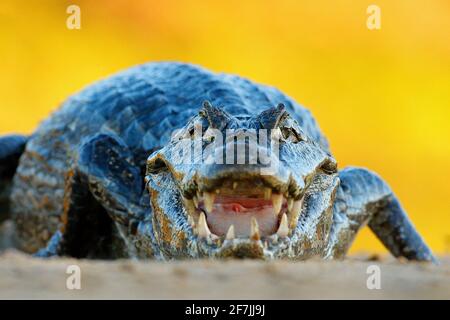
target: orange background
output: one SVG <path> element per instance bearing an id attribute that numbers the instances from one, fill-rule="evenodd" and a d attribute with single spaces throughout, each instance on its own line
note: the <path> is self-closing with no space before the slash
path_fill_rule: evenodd
<path id="1" fill-rule="evenodd" d="M 450 124 L 450 2 L 445 0 L 335 1 L 259 0 L 196 1 L 192 0 L 137 1 L 123 0 L 60 1 L 44 0 L 3 0 L 0 4 L 0 134 L 14 132 L 28 133 L 69 95 L 96 80 L 133 65 L 150 61 L 175 60 L 197 63 L 213 70 L 235 73 L 278 87 L 301 103 L 310 108 L 330 141 L 334 154 L 341 166 L 354 165 L 369 167 L 382 175 L 397 193 L 419 231 L 437 253 L 450 252 Z M 353 252 L 361 250 L 385 252 L 381 244 L 365 229 L 352 248 Z M 369 31 L 366 26 L 366 7 L 373 3 L 381 7 L 381 30 Z M 67 30 L 66 25 L 66 7 L 74 3 L 81 7 L 81 30 Z"/>

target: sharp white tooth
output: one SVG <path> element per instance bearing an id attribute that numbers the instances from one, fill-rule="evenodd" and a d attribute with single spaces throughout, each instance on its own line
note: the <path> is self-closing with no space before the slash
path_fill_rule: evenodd
<path id="1" fill-rule="evenodd" d="M 301 213 L 302 211 L 303 202 L 303 198 L 300 200 L 298 200 L 293 203 L 292 210 L 290 210 L 289 215 L 289 225 L 292 230 L 296 227 Z"/>
<path id="2" fill-rule="evenodd" d="M 211 233 L 207 225 L 205 213 L 201 212 L 200 215 L 198 222 L 197 230 L 198 232 L 198 236 L 201 238 L 207 238 Z"/>
<path id="3" fill-rule="evenodd" d="M 290 212 L 292 210 L 294 202 L 293 198 L 288 198 L 287 202 L 288 212 Z"/>
<path id="4" fill-rule="evenodd" d="M 195 226 L 195 223 L 193 218 L 190 214 L 188 217 L 188 222 L 192 228 L 193 227 Z"/>
<path id="5" fill-rule="evenodd" d="M 283 238 L 288 236 L 289 229 L 288 226 L 288 222 L 286 213 L 283 213 L 280 223 L 280 225 L 278 229 L 277 234 L 279 237 Z"/>
<path id="6" fill-rule="evenodd" d="M 270 239 L 272 243 L 276 244 L 278 241 L 278 235 L 276 234 L 272 234 L 274 235 L 270 236 Z"/>
<path id="7" fill-rule="evenodd" d="M 208 192 L 204 192 L 204 201 L 205 209 L 206 209 L 208 213 L 212 212 L 215 198 L 215 194 L 213 193 Z"/>
<path id="8" fill-rule="evenodd" d="M 266 200 L 270 200 L 272 195 L 272 189 L 270 188 L 264 188 L 264 199 Z"/>
<path id="9" fill-rule="evenodd" d="M 233 240 L 235 238 L 234 225 L 231 225 L 228 230 L 226 236 L 226 240 Z"/>
<path id="10" fill-rule="evenodd" d="M 198 204 L 199 206 L 198 201 L 198 199 L 195 195 L 192 200 L 194 204 L 195 208 L 199 209 L 198 208 Z"/>
<path id="11" fill-rule="evenodd" d="M 237 188 L 238 184 L 237 182 L 233 182 L 232 189 L 233 187 L 233 190 Z"/>
<path id="12" fill-rule="evenodd" d="M 264 248 L 267 249 L 268 247 L 268 243 L 267 239 L 264 243 Z"/>
<path id="13" fill-rule="evenodd" d="M 253 240 L 258 240 L 260 239 L 259 228 L 258 223 L 255 217 L 252 217 L 251 220 L 251 227 L 250 238 Z"/>
<path id="14" fill-rule="evenodd" d="M 210 235 L 211 240 L 216 241 L 220 239 L 220 237 L 212 233 Z"/>
<path id="15" fill-rule="evenodd" d="M 191 214 L 195 212 L 195 206 L 193 200 L 191 200 L 185 199 L 185 208 L 186 208 L 188 213 L 192 213 Z"/>
<path id="16" fill-rule="evenodd" d="M 282 205 L 282 201 L 283 197 L 282 194 L 272 194 L 272 202 L 275 214 L 278 215 L 279 211 L 280 212 Z"/>

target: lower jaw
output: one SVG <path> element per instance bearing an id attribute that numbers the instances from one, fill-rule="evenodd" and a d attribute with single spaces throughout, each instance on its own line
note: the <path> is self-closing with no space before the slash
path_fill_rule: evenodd
<path id="1" fill-rule="evenodd" d="M 268 260 L 283 259 L 299 261 L 314 258 L 324 258 L 324 250 L 323 245 L 315 245 L 311 247 L 300 240 L 298 236 L 294 236 L 288 238 L 280 239 L 275 243 L 262 240 L 256 241 L 249 239 L 236 239 L 232 241 L 225 241 L 221 246 L 216 246 L 210 243 L 206 240 L 202 239 L 196 243 L 196 251 L 195 255 L 197 258 L 218 259 L 251 259 Z"/>
<path id="2" fill-rule="evenodd" d="M 196 246 L 198 251 L 199 257 L 224 259 L 231 258 L 246 258 L 267 260 L 284 257 L 289 258 L 290 238 L 283 238 L 283 239 L 273 237 L 265 239 L 255 240 L 247 238 L 237 238 L 230 240 L 226 240 L 218 239 L 215 241 L 210 238 L 196 239 Z"/>

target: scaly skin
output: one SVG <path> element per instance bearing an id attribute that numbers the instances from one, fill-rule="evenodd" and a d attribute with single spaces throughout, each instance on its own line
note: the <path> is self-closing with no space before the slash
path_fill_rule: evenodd
<path id="1" fill-rule="evenodd" d="M 433 260 L 432 254 L 416 232 L 392 191 L 379 177 L 365 169 L 349 168 L 338 172 L 336 162 L 329 151 L 328 144 L 309 111 L 276 89 L 255 83 L 237 76 L 212 73 L 200 67 L 178 63 L 153 63 L 132 68 L 93 85 L 70 98 L 29 137 L 13 143 L 6 137 L 0 139 L 0 168 L 3 173 L 0 182 L 3 192 L 1 217 L 11 216 L 16 224 L 16 244 L 23 250 L 40 256 L 67 255 L 77 257 L 100 258 L 134 257 L 163 259 L 208 257 L 213 258 L 237 257 L 306 259 L 315 256 L 326 258 L 340 258 L 344 257 L 359 229 L 367 224 L 393 254 L 415 260 Z M 277 171 L 269 175 L 261 175 L 262 163 L 230 164 L 180 163 L 174 160 L 179 146 L 195 146 L 193 131 L 199 126 L 225 135 L 227 129 L 238 129 L 242 135 L 254 130 L 267 129 L 280 134 L 269 139 L 269 145 L 279 142 L 279 157 L 270 151 L 267 156 L 277 163 Z M 267 191 L 284 199 L 275 235 L 264 235 L 255 223 L 249 236 L 227 237 L 223 234 L 215 236 L 207 229 L 211 218 L 206 204 L 208 195 L 233 191 L 237 185 L 250 192 Z M 215 140 L 201 140 L 201 147 L 212 155 L 219 147 L 213 144 Z M 12 159 L 23 151 L 18 165 Z M 272 150 L 259 143 L 256 150 Z M 202 210 L 205 214 L 206 230 L 202 221 Z M 285 225 L 281 216 L 284 211 L 287 216 Z M 294 210 L 288 203 L 298 203 Z"/>

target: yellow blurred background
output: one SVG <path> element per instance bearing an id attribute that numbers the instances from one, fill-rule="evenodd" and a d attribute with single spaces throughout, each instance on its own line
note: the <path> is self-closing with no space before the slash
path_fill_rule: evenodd
<path id="1" fill-rule="evenodd" d="M 29 133 L 70 94 L 95 81 L 127 67 L 148 61 L 175 60 L 196 63 L 216 71 L 235 73 L 277 87 L 311 110 L 331 143 L 332 151 L 342 167 L 349 165 L 365 166 L 376 171 L 388 181 L 399 197 L 421 234 L 437 253 L 449 253 L 450 247 L 450 2 L 446 0 L 377 0 L 367 1 L 229 0 L 225 1 L 167 0 L 146 1 L 128 0 L 63 1 L 51 0 L 1 0 L 0 5 L 0 134 L 15 132 Z M 355 243 L 352 251 L 386 252 L 384 248 L 368 230 L 364 230 Z M 366 8 L 372 3 L 381 7 L 381 30 L 368 30 L 366 26 Z M 66 29 L 67 8 L 71 3 L 81 7 L 81 30 Z"/>

